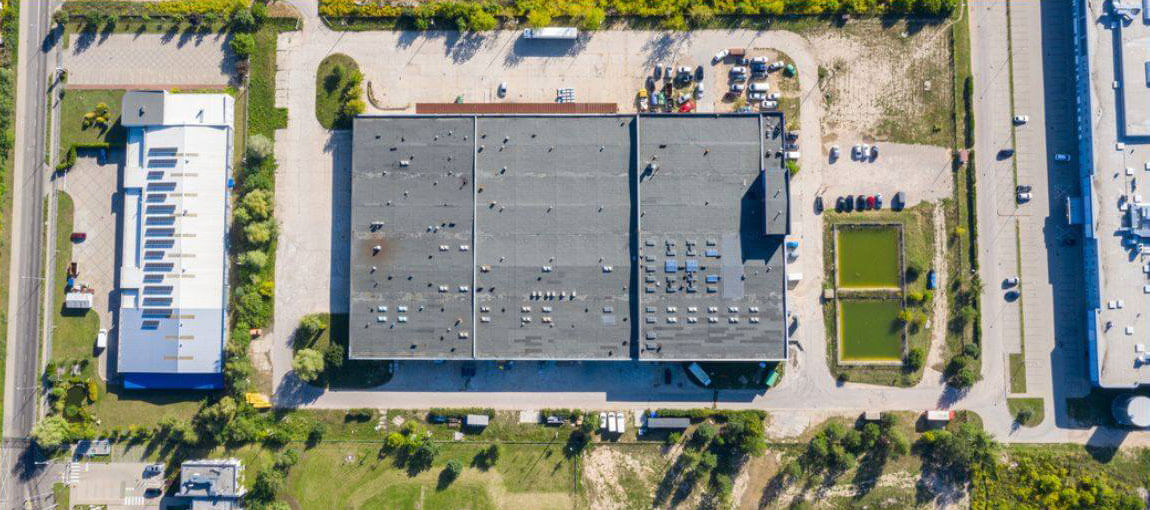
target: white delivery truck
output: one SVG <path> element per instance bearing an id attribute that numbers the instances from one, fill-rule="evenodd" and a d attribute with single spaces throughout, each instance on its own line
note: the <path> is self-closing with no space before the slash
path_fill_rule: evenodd
<path id="1" fill-rule="evenodd" d="M 578 29 L 574 27 L 546 27 L 544 28 L 528 29 L 524 30 L 522 37 L 525 39 L 547 39 L 570 40 L 578 39 Z"/>

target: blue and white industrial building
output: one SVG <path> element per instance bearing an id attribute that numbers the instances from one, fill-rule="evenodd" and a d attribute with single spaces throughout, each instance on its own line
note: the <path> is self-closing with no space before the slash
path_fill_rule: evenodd
<path id="1" fill-rule="evenodd" d="M 1078 139 L 1076 159 L 1083 196 L 1069 198 L 1068 221 L 1082 226 L 1084 242 L 1085 323 L 1088 343 L 1086 364 L 1091 384 L 1103 388 L 1144 388 L 1150 384 L 1150 231 L 1150 6 L 1146 0 L 1073 0 Z"/>
<path id="2" fill-rule="evenodd" d="M 119 250 L 117 370 L 126 389 L 213 389 L 222 387 L 223 350 L 226 330 L 227 182 L 231 174 L 234 132 L 234 99 L 225 94 L 175 94 L 164 91 L 132 91 L 124 94 L 122 124 L 128 130 L 122 181 L 122 238 Z"/>

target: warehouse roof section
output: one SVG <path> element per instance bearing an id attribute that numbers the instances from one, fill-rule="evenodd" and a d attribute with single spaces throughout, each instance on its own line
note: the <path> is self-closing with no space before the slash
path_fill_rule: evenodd
<path id="1" fill-rule="evenodd" d="M 123 180 L 123 202 L 119 304 L 117 368 L 130 387 L 219 387 L 222 383 L 222 352 L 225 332 L 226 230 L 227 204 L 226 183 L 231 174 L 234 108 L 233 98 L 225 94 L 173 94 L 148 95 L 149 100 L 160 97 L 165 115 L 159 124 L 138 124 L 128 129 Z M 135 96 L 124 96 L 125 112 L 131 107 Z"/>
<path id="2" fill-rule="evenodd" d="M 624 320 L 628 313 L 630 202 L 634 117 L 590 116 L 582 117 L 480 117 L 477 159 L 476 302 L 478 307 L 477 354 L 479 358 L 612 359 L 629 357 L 630 324 Z"/>
<path id="3" fill-rule="evenodd" d="M 352 170 L 351 301 L 350 305 L 351 343 L 349 356 L 362 359 L 419 358 L 431 359 L 472 357 L 473 207 L 473 167 L 474 119 L 470 117 L 360 117 L 354 123 Z"/>
<path id="4" fill-rule="evenodd" d="M 781 147 L 781 116 L 710 117 L 655 116 L 641 118 L 642 143 L 640 149 L 641 180 L 640 311 L 642 317 L 640 358 L 679 360 L 726 359 L 764 360 L 786 358 L 784 323 L 785 270 L 781 235 L 763 235 L 764 223 L 768 231 L 786 224 L 785 175 L 777 152 Z M 773 210 L 764 197 L 768 189 L 779 189 L 783 210 Z M 766 180 L 777 182 L 768 187 Z"/>

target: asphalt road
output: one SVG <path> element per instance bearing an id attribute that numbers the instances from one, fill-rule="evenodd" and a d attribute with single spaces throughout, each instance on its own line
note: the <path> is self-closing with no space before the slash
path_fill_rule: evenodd
<path id="1" fill-rule="evenodd" d="M 0 445 L 0 510 L 24 509 L 26 498 L 33 497 L 30 508 L 38 508 L 43 501 L 35 497 L 37 472 L 35 447 L 22 439 L 28 436 L 37 417 L 37 377 L 39 373 L 39 342 L 43 252 L 42 248 L 43 198 L 48 173 L 44 166 L 47 96 L 47 90 L 52 72 L 48 65 L 48 55 L 55 48 L 45 42 L 51 23 L 50 16 L 56 2 L 23 1 L 20 16 L 20 46 L 17 100 L 17 121 L 15 169 L 13 192 L 12 250 L 8 315 L 6 374 L 3 433 L 4 440 Z"/>

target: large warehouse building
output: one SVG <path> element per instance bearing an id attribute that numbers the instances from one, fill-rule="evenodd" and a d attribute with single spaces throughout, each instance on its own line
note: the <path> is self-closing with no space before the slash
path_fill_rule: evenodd
<path id="1" fill-rule="evenodd" d="M 1088 345 L 1086 363 L 1092 385 L 1107 388 L 1132 388 L 1150 384 L 1150 354 L 1147 347 L 1150 334 L 1150 314 L 1143 313 L 1150 307 L 1150 202 L 1144 195 L 1150 186 L 1150 12 L 1146 11 L 1146 2 L 1075 0 L 1071 4 L 1073 10 L 1078 143 L 1076 160 L 1082 196 L 1070 198 L 1067 209 L 1070 223 L 1081 225 L 1084 239 L 1085 324 Z"/>
<path id="2" fill-rule="evenodd" d="M 354 121 L 350 265 L 350 357 L 360 359 L 711 360 L 778 360 L 786 358 L 784 237 L 789 227 L 787 176 L 781 159 L 783 118 L 779 114 L 613 115 L 455 115 L 361 116 Z"/>
<path id="3" fill-rule="evenodd" d="M 158 388 L 214 389 L 222 387 L 222 355 L 225 337 L 227 180 L 232 172 L 234 100 L 227 94 L 171 94 L 164 91 L 135 91 L 124 94 L 122 122 L 128 131 L 123 172 L 119 290 L 117 369 L 127 389 Z"/>

